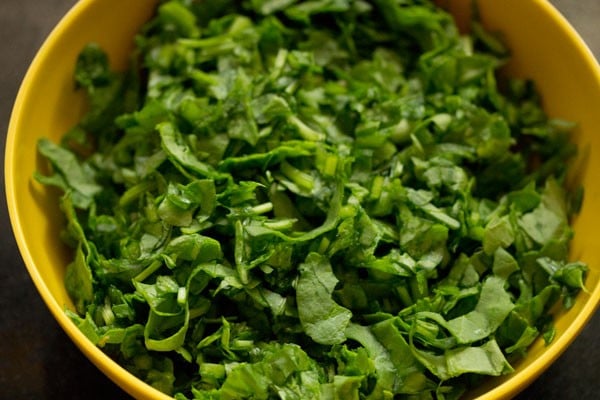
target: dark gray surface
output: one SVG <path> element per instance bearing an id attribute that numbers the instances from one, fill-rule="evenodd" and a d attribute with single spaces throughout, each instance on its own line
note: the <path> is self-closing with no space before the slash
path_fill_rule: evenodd
<path id="1" fill-rule="evenodd" d="M 91 364 L 72 343 L 47 310 L 28 275 L 18 252 L 9 224 L 4 193 L 4 171 L 2 162 L 0 209 L 0 321 L 0 399 L 128 399 L 126 395 Z M 3 152 L 10 111 L 20 83 L 33 56 L 54 25 L 75 1 L 71 0 L 0 0 L 0 128 Z M 516 399 L 599 399 L 600 387 L 600 311 L 594 317 L 569 349 L 536 381 Z M 600 14 L 600 0 L 554 0 L 552 1 L 582 35 L 594 53 L 600 57 L 600 28 L 597 24 Z"/>

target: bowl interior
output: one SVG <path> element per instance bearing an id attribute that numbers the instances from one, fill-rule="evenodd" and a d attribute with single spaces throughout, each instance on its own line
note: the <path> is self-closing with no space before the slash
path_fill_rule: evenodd
<path id="1" fill-rule="evenodd" d="M 110 378 L 135 397 L 159 399 L 167 397 L 137 379 L 120 367 L 87 340 L 63 313 L 64 307 L 73 308 L 63 284 L 64 270 L 71 256 L 58 237 L 63 221 L 56 199 L 57 192 L 35 183 L 31 177 L 36 170 L 42 170 L 46 166 L 36 154 L 36 141 L 43 136 L 55 141 L 80 118 L 86 107 L 81 93 L 75 91 L 72 76 L 76 58 L 81 48 L 90 41 L 98 42 L 108 53 L 114 68 L 121 68 L 126 65 L 133 38 L 140 25 L 150 17 L 156 1 L 84 0 L 78 3 L 55 29 L 37 55 L 26 76 L 16 101 L 9 127 L 5 160 L 7 202 L 15 236 L 27 268 L 42 297 L 57 320 L 82 351 Z M 479 0 L 479 9 L 484 23 L 489 29 L 501 32 L 512 53 L 512 59 L 505 72 L 512 76 L 534 79 L 541 93 L 545 110 L 552 116 L 568 119 L 578 123 L 573 139 L 579 144 L 580 151 L 572 181 L 585 185 L 585 197 L 581 213 L 574 221 L 575 237 L 572 243 L 572 257 L 587 262 L 590 268 L 586 286 L 589 292 L 580 294 L 575 306 L 567 312 L 560 312 L 555 322 L 558 333 L 553 343 L 547 347 L 540 340 L 534 344 L 527 358 L 516 366 L 516 373 L 506 377 L 490 380 L 468 395 L 482 399 L 492 399 L 514 395 L 548 366 L 574 338 L 594 311 L 600 299 L 600 251 L 595 245 L 600 216 L 595 205 L 600 201 L 600 181 L 594 178 L 594 171 L 600 170 L 600 136 L 594 133 L 600 124 L 600 70 L 591 53 L 560 14 L 546 0 Z M 471 0 L 439 0 L 440 4 L 452 11 L 464 27 L 470 11 Z"/>

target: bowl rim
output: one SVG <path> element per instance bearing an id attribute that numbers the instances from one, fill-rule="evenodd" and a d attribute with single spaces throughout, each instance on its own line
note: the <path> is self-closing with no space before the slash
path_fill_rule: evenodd
<path id="1" fill-rule="evenodd" d="M 10 223 L 20 253 L 31 279 L 47 307 L 63 330 L 92 363 L 109 378 L 120 387 L 131 395 L 138 397 L 142 395 L 147 398 L 167 400 L 171 398 L 135 376 L 111 358 L 85 336 L 64 312 L 64 308 L 57 301 L 46 284 L 26 244 L 26 240 L 19 215 L 15 185 L 14 172 L 17 168 L 14 155 L 17 150 L 17 139 L 22 117 L 22 110 L 28 98 L 33 95 L 32 82 L 43 66 L 51 56 L 59 40 L 73 23 L 93 4 L 96 0 L 78 0 L 59 21 L 46 37 L 33 58 L 21 83 L 11 111 L 5 145 L 5 192 Z"/>
<path id="2" fill-rule="evenodd" d="M 589 296 L 567 329 L 563 330 L 560 336 L 551 343 L 541 355 L 523 369 L 512 375 L 507 375 L 506 380 L 490 390 L 475 398 L 479 400 L 493 400 L 505 398 L 512 398 L 522 391 L 545 371 L 562 355 L 581 332 L 600 305 L 600 281 L 591 292 L 583 291 L 578 296 Z M 538 7 L 540 12 L 553 21 L 561 32 L 576 49 L 581 56 L 581 60 L 595 81 L 595 86 L 600 88 L 600 65 L 589 47 L 583 39 L 562 13 L 548 0 L 532 0 Z"/>
<path id="3" fill-rule="evenodd" d="M 124 390 L 134 396 L 157 399 L 172 399 L 133 375 L 91 342 L 66 315 L 63 308 L 54 297 L 45 282 L 28 248 L 18 212 L 14 173 L 16 168 L 14 154 L 17 149 L 17 133 L 20 129 L 23 108 L 28 97 L 32 95 L 32 84 L 33 78 L 53 52 L 57 41 L 74 21 L 92 4 L 95 0 L 79 0 L 68 11 L 46 37 L 30 64 L 20 86 L 11 111 L 5 146 L 5 192 L 10 223 L 20 253 L 31 279 L 47 307 L 61 327 L 75 344 L 103 373 Z M 517 373 L 508 376 L 504 382 L 477 397 L 478 400 L 488 400 L 513 397 L 539 376 L 562 354 L 575 339 L 600 305 L 600 283 L 589 295 L 585 304 L 569 326 L 556 341 L 535 360 Z M 582 60 L 595 78 L 597 86 L 600 87 L 600 66 L 592 52 L 574 28 L 549 0 L 533 0 L 540 12 L 553 21 L 561 32 L 578 51 L 582 56 Z"/>

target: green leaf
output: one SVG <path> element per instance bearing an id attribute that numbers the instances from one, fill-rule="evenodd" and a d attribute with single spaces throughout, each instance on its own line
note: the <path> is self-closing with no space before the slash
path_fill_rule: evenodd
<path id="1" fill-rule="evenodd" d="M 396 369 L 388 351 L 377 339 L 368 327 L 350 323 L 345 331 L 345 335 L 350 339 L 355 340 L 363 346 L 373 361 L 377 375 L 377 380 L 376 385 L 372 392 L 373 399 L 383 396 L 387 393 L 391 393 L 396 384 Z"/>
<path id="2" fill-rule="evenodd" d="M 78 56 L 75 68 L 75 80 L 77 84 L 89 90 L 93 90 L 94 87 L 108 84 L 112 74 L 109 67 L 109 62 L 106 54 L 97 43 L 90 43 L 83 48 Z"/>
<path id="3" fill-rule="evenodd" d="M 296 299 L 298 306 L 299 316 L 302 326 L 313 341 L 322 344 L 334 344 L 345 341 L 344 331 L 353 315 L 350 311 L 336 303 L 331 297 L 338 280 L 333 273 L 329 261 L 324 257 L 315 253 L 311 253 L 300 267 L 300 274 L 296 290 Z"/>
<path id="4" fill-rule="evenodd" d="M 451 350 L 446 353 L 446 361 L 448 368 L 448 374 L 453 377 L 466 373 L 475 373 L 483 375 L 496 376 L 506 374 L 513 371 L 513 369 L 503 355 L 495 340 L 490 340 L 481 346 L 461 348 L 455 350 Z"/>
<path id="5" fill-rule="evenodd" d="M 165 250 L 172 260 L 182 259 L 197 264 L 221 259 L 223 255 L 221 249 L 219 242 L 212 238 L 196 234 L 189 234 L 176 237 L 169 242 Z"/>
<path id="6" fill-rule="evenodd" d="M 174 29 L 178 35 L 185 37 L 194 37 L 199 35 L 199 30 L 196 24 L 196 17 L 187 7 L 178 1 L 169 1 L 160 5 L 158 9 L 158 20 L 165 25 L 165 29 Z"/>
<path id="7" fill-rule="evenodd" d="M 508 314 L 514 306 L 511 300 L 511 296 L 504 288 L 504 280 L 493 277 L 491 277 L 483 282 L 479 299 L 474 311 L 448 321 L 448 328 L 457 339 L 459 343 L 471 343 L 489 336 L 493 332 L 500 326 Z"/>
<path id="8" fill-rule="evenodd" d="M 222 179 L 227 176 L 217 172 L 209 165 L 199 160 L 193 153 L 173 124 L 168 122 L 164 122 L 156 126 L 160 133 L 163 148 L 172 161 L 204 177 L 216 179 Z"/>
<path id="9" fill-rule="evenodd" d="M 55 170 L 54 178 L 47 178 L 41 175 L 36 175 L 37 179 L 44 183 L 52 184 L 60 187 L 66 192 L 72 192 L 71 197 L 74 205 L 79 208 L 88 208 L 94 199 L 95 196 L 101 192 L 102 187 L 95 182 L 95 178 L 92 171 L 83 167 L 75 155 L 67 149 L 55 144 L 47 139 L 40 139 L 38 142 L 38 151 L 48 159 Z"/>
<path id="10" fill-rule="evenodd" d="M 505 281 L 492 275 L 483 282 L 479 298 L 474 310 L 460 316 L 447 321 L 439 314 L 429 312 L 425 312 L 418 314 L 419 316 L 432 319 L 437 322 L 449 331 L 459 344 L 469 344 L 485 338 L 491 335 L 503 322 L 514 307 L 510 295 L 504 288 Z"/>
<path id="11" fill-rule="evenodd" d="M 480 346 L 462 347 L 446 351 L 443 355 L 434 355 L 424 351 L 414 350 L 415 355 L 429 371 L 442 380 L 448 380 L 467 373 L 473 373 L 492 376 L 498 376 L 512 372 L 513 369 L 505 358 L 497 343 L 492 339 Z"/>
<path id="12" fill-rule="evenodd" d="M 93 279 L 91 271 L 86 261 L 85 257 L 80 244 L 76 251 L 74 261 L 68 265 L 65 275 L 65 284 L 67 291 L 73 300 L 74 300 L 77 311 L 82 314 L 85 312 L 87 306 L 93 302 L 94 298 Z"/>

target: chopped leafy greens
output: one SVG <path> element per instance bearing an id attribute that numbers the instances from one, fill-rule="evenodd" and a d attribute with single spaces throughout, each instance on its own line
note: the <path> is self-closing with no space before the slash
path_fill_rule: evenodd
<path id="1" fill-rule="evenodd" d="M 427 0 L 271 0 L 215 1 L 170 0 L 160 2 L 155 15 L 138 34 L 129 71 L 111 72 L 107 55 L 95 43 L 83 48 L 76 65 L 75 82 L 89 97 L 90 112 L 57 144 L 41 139 L 37 150 L 49 161 L 49 175 L 36 174 L 36 180 L 64 190 L 60 205 L 67 218 L 62 237 L 74 250 L 64 281 L 77 310 L 66 312 L 86 336 L 136 376 L 178 399 L 457 399 L 480 377 L 511 373 L 511 365 L 537 337 L 550 341 L 555 334 L 549 310 L 560 298 L 568 308 L 584 285 L 587 266 L 567 259 L 572 231 L 568 223 L 581 192 L 568 193 L 564 187 L 566 166 L 575 149 L 568 137 L 570 124 L 545 116 L 532 83 L 515 79 L 498 84 L 496 70 L 506 62 L 508 51 L 475 20 L 469 37 L 459 33 L 450 15 Z"/>

